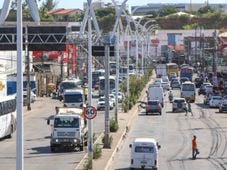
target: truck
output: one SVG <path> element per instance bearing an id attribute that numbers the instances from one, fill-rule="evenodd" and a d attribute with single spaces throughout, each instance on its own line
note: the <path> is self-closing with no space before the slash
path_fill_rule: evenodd
<path id="1" fill-rule="evenodd" d="M 86 142 L 87 136 L 87 132 L 88 132 L 86 124 L 86 120 L 84 116 L 84 109 L 80 108 L 60 107 L 56 107 L 56 114 L 51 116 L 47 119 L 47 125 L 51 125 L 51 129 L 50 148 L 51 152 L 54 152 L 60 149 L 68 148 L 74 151 L 82 151 L 84 150 L 84 146 Z"/>
<path id="2" fill-rule="evenodd" d="M 157 78 L 161 78 L 162 76 L 166 76 L 167 74 L 166 64 L 158 64 L 156 67 L 156 76 Z"/>
<path id="3" fill-rule="evenodd" d="M 149 85 L 147 97 L 147 101 L 152 100 L 158 100 L 162 106 L 163 108 L 164 106 L 164 95 L 163 88 L 159 86 L 153 85 L 151 85 L 150 87 Z"/>

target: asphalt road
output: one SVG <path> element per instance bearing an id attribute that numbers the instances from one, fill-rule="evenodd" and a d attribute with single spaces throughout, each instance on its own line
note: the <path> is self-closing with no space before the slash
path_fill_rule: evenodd
<path id="1" fill-rule="evenodd" d="M 55 114 L 55 106 L 61 106 L 63 105 L 60 101 L 48 98 L 38 98 L 36 102 L 31 106 L 32 110 L 25 113 L 24 120 L 24 169 L 27 170 L 73 170 L 80 161 L 85 155 L 86 151 L 82 152 L 61 151 L 61 152 L 52 153 L 49 146 L 50 140 L 50 135 L 51 131 L 50 126 L 47 125 L 46 120 L 49 116 Z M 4 139 L 0 141 L 0 170 L 16 170 L 16 132 L 11 139 Z M 101 132 L 105 131 L 104 130 L 104 111 L 100 111 L 97 115 L 93 122 L 93 128 L 97 138 Z M 97 99 L 93 99 L 94 106 L 96 106 Z M 113 115 L 113 111 L 110 112 L 110 117 L 114 116 Z M 23 108 L 26 110 L 26 107 Z"/>
<path id="2" fill-rule="evenodd" d="M 185 117 L 185 113 L 172 113 L 172 105 L 168 101 L 168 96 L 165 97 L 165 106 L 162 113 L 162 116 L 156 115 L 150 115 L 146 116 L 143 111 L 139 113 L 131 128 L 118 153 L 113 164 L 113 169 L 122 170 L 130 169 L 130 150 L 129 145 L 135 138 L 142 137 L 153 137 L 160 143 L 161 147 L 159 151 L 159 170 L 223 170 L 227 169 L 227 130 L 226 132 L 227 127 L 226 123 L 227 117 L 226 113 L 218 113 L 218 109 L 211 109 L 203 105 L 203 95 L 197 96 L 196 101 L 192 106 L 193 116 L 189 114 Z M 197 135 L 198 145 L 200 152 L 197 160 L 192 160 L 191 142 L 193 135 Z M 175 96 L 179 96 L 179 90 L 174 90 Z"/>

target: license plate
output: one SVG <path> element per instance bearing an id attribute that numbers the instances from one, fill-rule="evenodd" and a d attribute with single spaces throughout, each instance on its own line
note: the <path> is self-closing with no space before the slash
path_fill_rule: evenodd
<path id="1" fill-rule="evenodd" d="M 70 140 L 68 139 L 63 139 L 64 142 L 68 142 Z"/>
<path id="2" fill-rule="evenodd" d="M 141 164 L 147 164 L 147 161 L 141 161 Z"/>

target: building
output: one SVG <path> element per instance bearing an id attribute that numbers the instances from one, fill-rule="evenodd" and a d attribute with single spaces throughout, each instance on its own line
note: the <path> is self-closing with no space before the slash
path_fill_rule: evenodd
<path id="1" fill-rule="evenodd" d="M 180 11 L 197 11 L 201 8 L 207 6 L 207 3 L 148 3 L 150 4 L 139 6 L 131 6 L 131 11 L 133 11 L 133 15 L 136 15 L 147 14 L 153 11 L 158 11 L 162 8 L 166 7 L 167 6 L 173 6 Z M 213 8 L 222 10 L 226 12 L 227 12 L 227 4 L 221 3 L 209 3 L 209 7 L 210 6 Z"/>
<path id="2" fill-rule="evenodd" d="M 72 16 L 77 15 L 82 13 L 83 11 L 80 9 L 74 8 L 76 9 L 70 9 L 58 8 L 60 9 L 55 9 L 48 12 L 49 15 L 53 16 L 55 20 L 62 21 L 67 20 Z"/>

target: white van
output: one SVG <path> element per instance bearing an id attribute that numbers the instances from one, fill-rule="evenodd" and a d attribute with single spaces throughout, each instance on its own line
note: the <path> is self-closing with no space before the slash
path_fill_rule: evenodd
<path id="1" fill-rule="evenodd" d="M 151 138 L 136 138 L 133 142 L 133 143 L 128 146 L 131 148 L 131 169 L 135 168 L 135 169 L 139 168 L 144 169 L 153 169 L 157 170 L 158 166 L 158 148 L 159 150 L 161 146 L 157 143 L 155 139 Z"/>
<path id="2" fill-rule="evenodd" d="M 84 107 L 85 105 L 85 97 L 83 91 L 84 90 L 76 89 L 67 89 L 69 90 L 65 90 L 63 95 L 63 99 L 64 107 L 78 107 L 76 108 Z"/>
<path id="3" fill-rule="evenodd" d="M 189 102 L 195 102 L 196 94 L 196 89 L 195 84 L 189 81 L 187 81 L 183 83 L 181 87 L 181 96 L 183 99 L 184 97 L 186 101 L 189 100 L 191 101 Z"/>
<path id="4" fill-rule="evenodd" d="M 162 107 L 164 107 L 164 95 L 163 88 L 159 86 L 150 86 L 148 89 L 148 101 L 151 100 L 159 100 L 160 104 L 161 102 Z"/>

